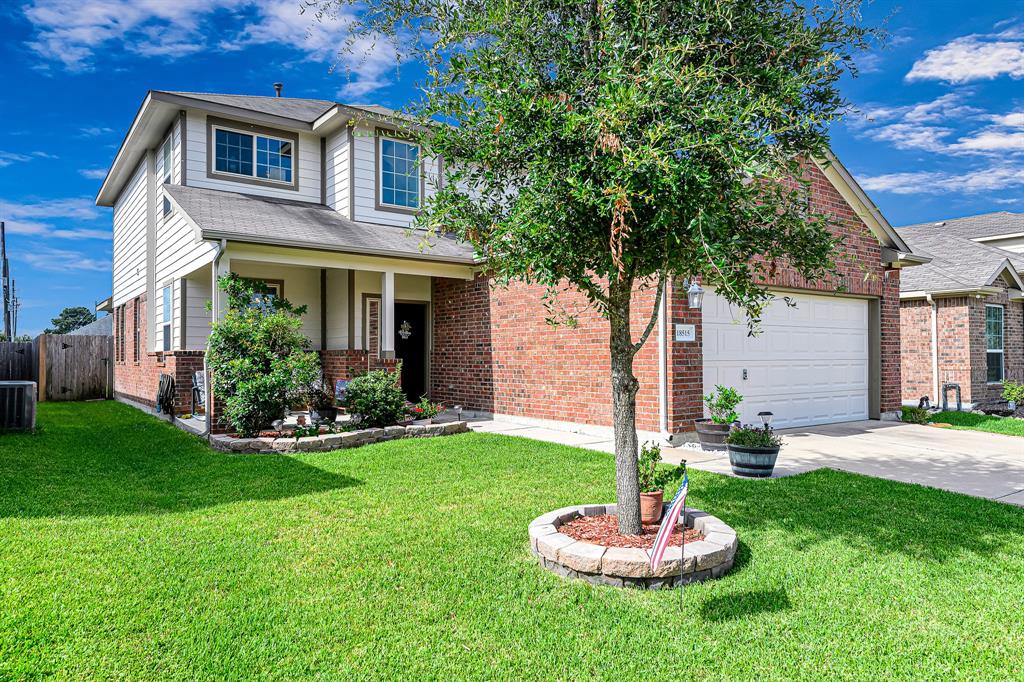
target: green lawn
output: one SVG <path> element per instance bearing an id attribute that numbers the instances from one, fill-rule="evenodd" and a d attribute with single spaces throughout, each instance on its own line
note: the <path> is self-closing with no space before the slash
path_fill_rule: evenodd
<path id="1" fill-rule="evenodd" d="M 678 591 L 637 592 L 565 581 L 539 568 L 529 552 L 525 528 L 533 517 L 563 505 L 613 499 L 613 462 L 610 455 L 505 437 L 470 434 L 441 439 L 402 441 L 346 451 L 297 457 L 215 454 L 194 438 L 116 402 L 40 405 L 40 434 L 0 437 L 0 678 L 96 678 L 557 679 L 635 680 L 648 673 L 680 680 L 829 678 L 1006 679 L 1024 675 L 1024 509 L 934 490 L 829 471 L 776 480 L 746 481 L 699 472 L 691 473 L 691 501 L 736 527 L 741 543 L 736 569 L 722 580 L 687 587 L 681 612 Z"/>
<path id="2" fill-rule="evenodd" d="M 983 415 L 966 412 L 947 411 L 935 414 L 929 417 L 929 421 L 935 423 L 946 423 L 951 424 L 953 429 L 981 431 L 1016 436 L 1024 436 L 1024 419 L 1012 418 L 1003 418 L 995 416 Z"/>

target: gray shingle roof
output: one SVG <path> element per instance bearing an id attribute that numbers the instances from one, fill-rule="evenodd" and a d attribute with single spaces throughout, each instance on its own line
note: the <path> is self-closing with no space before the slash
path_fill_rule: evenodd
<path id="1" fill-rule="evenodd" d="M 919 291 L 929 292 L 980 288 L 988 285 L 1002 262 L 1008 260 L 1018 272 L 1024 272 L 1024 256 L 973 241 L 968 237 L 949 231 L 946 227 L 930 223 L 917 226 L 899 228 L 898 232 L 916 254 L 933 258 L 930 263 L 908 268 L 902 271 L 900 284 L 902 292 Z"/>
<path id="2" fill-rule="evenodd" d="M 179 208 L 200 228 L 204 237 L 276 245 L 305 247 L 350 253 L 407 258 L 465 264 L 475 263 L 472 248 L 450 237 L 431 238 L 429 245 L 424 243 L 424 232 L 397 227 L 352 221 L 327 206 L 292 200 L 277 199 L 188 186 L 166 185 L 166 190 Z"/>
<path id="3" fill-rule="evenodd" d="M 70 332 L 69 335 L 92 335 L 109 336 L 113 335 L 112 315 L 105 315 L 86 325 Z"/>
<path id="4" fill-rule="evenodd" d="M 307 123 L 311 123 L 330 109 L 335 106 L 335 102 L 326 100 L 284 97 L 266 96 L 235 95 L 170 91 L 163 91 L 169 94 L 221 105 L 231 106 L 267 114 L 298 120 Z"/>
<path id="5" fill-rule="evenodd" d="M 1007 212 L 1003 211 L 930 223 L 922 223 L 901 228 L 901 234 L 904 229 L 928 228 L 937 229 L 945 233 L 972 239 L 1007 234 L 1024 233 L 1024 214 Z"/>

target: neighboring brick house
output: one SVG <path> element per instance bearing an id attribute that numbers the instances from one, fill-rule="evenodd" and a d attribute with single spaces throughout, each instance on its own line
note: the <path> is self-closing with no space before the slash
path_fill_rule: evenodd
<path id="1" fill-rule="evenodd" d="M 191 373 L 201 367 L 211 320 L 223 312 L 222 296 L 214 290 L 213 278 L 228 272 L 264 280 L 291 301 L 308 306 L 302 326 L 329 379 L 348 378 L 369 368 L 402 365 L 402 384 L 410 398 L 423 395 L 472 410 L 581 427 L 607 427 L 611 423 L 607 326 L 594 312 L 585 312 L 574 329 L 547 326 L 540 288 L 522 285 L 494 289 L 468 247 L 445 238 L 422 250 L 422 235 L 408 233 L 412 218 L 436 183 L 440 162 L 402 136 L 402 119 L 383 107 L 345 105 L 322 100 L 151 91 L 141 106 L 98 196 L 97 204 L 114 207 L 113 292 L 116 398 L 152 407 L 161 373 L 176 377 L 178 410 L 187 410 Z M 815 207 L 832 214 L 844 239 L 836 281 L 809 284 L 783 268 L 767 285 L 794 305 L 776 301 L 765 314 L 763 335 L 748 338 L 742 316 L 709 290 L 702 310 L 690 310 L 681 281 L 670 284 L 658 328 L 637 358 L 639 429 L 665 436 L 687 433 L 702 414 L 701 395 L 718 383 L 733 385 L 746 396 L 741 415 L 750 422 L 759 410 L 772 410 L 780 427 L 882 417 L 900 406 L 899 313 L 900 269 L 920 262 L 836 159 L 808 165 Z M 633 307 L 638 332 L 651 312 L 653 291 L 638 288 Z M 563 302 L 570 310 L 580 299 L 569 294 Z"/>
<path id="2" fill-rule="evenodd" d="M 899 232 L 915 252 L 932 257 L 931 262 L 904 274 L 901 284 L 901 358 L 903 402 L 916 405 L 926 395 L 934 405 L 941 403 L 944 384 L 958 384 L 963 401 L 969 407 L 1000 400 L 1004 380 L 1024 381 L 1024 286 L 1021 275 L 1024 271 L 1024 215 L 1002 212 L 901 228 Z"/>

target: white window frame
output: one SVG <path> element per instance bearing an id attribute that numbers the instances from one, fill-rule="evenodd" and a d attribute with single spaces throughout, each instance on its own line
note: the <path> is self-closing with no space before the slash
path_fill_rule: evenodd
<path id="1" fill-rule="evenodd" d="M 992 385 L 997 385 L 1002 384 L 1005 380 L 1005 307 L 997 304 L 986 304 L 985 309 L 985 335 L 986 357 L 986 383 Z M 990 308 L 999 310 L 1001 323 L 1000 334 L 1000 349 L 988 349 L 988 329 L 987 325 L 988 317 L 988 311 Z M 1000 364 L 1001 369 L 999 381 L 992 381 L 988 379 L 988 356 L 991 354 L 997 354 L 1001 356 L 1002 361 Z"/>
<path id="2" fill-rule="evenodd" d="M 173 131 L 165 140 L 162 146 L 163 178 L 165 184 L 173 182 Z"/>
<path id="3" fill-rule="evenodd" d="M 277 136 L 234 128 L 217 124 L 211 124 L 213 139 L 208 142 L 212 147 L 213 152 L 210 157 L 212 165 L 210 172 L 214 174 L 234 178 L 244 178 L 262 182 L 271 183 L 290 188 L 294 186 L 297 172 L 296 161 L 297 141 Z M 249 136 L 252 140 L 252 174 L 237 173 L 219 170 L 216 165 L 217 161 L 216 149 L 217 141 L 216 136 L 218 130 Z M 280 180 L 272 178 L 264 178 L 257 175 L 257 143 L 255 139 L 259 137 L 292 145 L 291 164 L 291 180 Z"/>
<path id="4" fill-rule="evenodd" d="M 423 177 L 424 167 L 423 150 L 421 145 L 406 139 L 382 134 L 378 134 L 376 148 L 377 184 L 377 207 L 387 210 L 415 213 L 421 210 L 424 199 L 423 194 Z M 385 140 L 417 148 L 417 172 L 416 176 L 417 186 L 417 205 L 413 207 L 397 204 L 388 203 L 383 200 L 384 190 L 383 144 Z"/>
<path id="5" fill-rule="evenodd" d="M 173 340 L 173 310 L 174 304 L 173 283 L 167 282 L 161 289 L 161 302 L 162 306 L 160 323 L 162 332 L 162 351 L 165 352 L 172 350 Z"/>

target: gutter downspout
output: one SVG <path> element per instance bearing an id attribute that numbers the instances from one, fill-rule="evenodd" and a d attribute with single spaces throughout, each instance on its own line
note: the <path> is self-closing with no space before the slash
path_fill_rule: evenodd
<path id="1" fill-rule="evenodd" d="M 938 350 L 937 343 L 938 329 L 937 320 L 937 303 L 929 292 L 926 296 L 926 301 L 930 304 L 931 312 L 930 338 L 931 350 L 932 380 L 934 400 L 935 405 L 939 404 L 940 397 L 939 392 Z"/>
<path id="2" fill-rule="evenodd" d="M 214 242 L 215 253 L 211 268 L 211 299 L 212 303 L 211 310 L 211 321 L 216 320 L 219 312 L 217 304 L 218 300 L 217 289 L 217 273 L 220 260 L 226 248 L 226 239 L 221 239 L 218 243 Z M 208 360 L 210 349 L 209 334 L 206 347 L 203 363 L 204 380 L 207 404 L 206 411 L 205 428 L 201 436 L 208 439 L 212 430 L 212 419 L 213 405 Z"/>
<path id="3" fill-rule="evenodd" d="M 668 357 L 667 326 L 667 300 L 669 293 L 667 285 L 663 289 L 658 312 L 658 373 L 659 391 L 658 395 L 659 415 L 659 429 L 665 444 L 670 443 L 671 435 L 668 428 L 668 416 L 667 411 L 668 399 L 667 361 Z"/>

